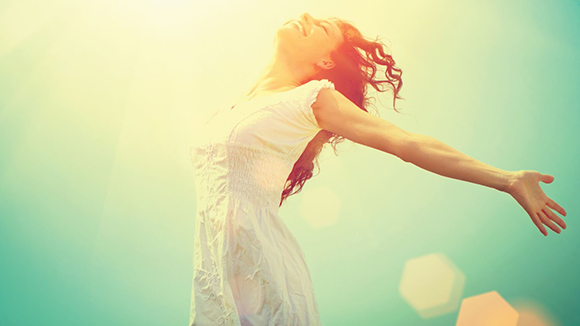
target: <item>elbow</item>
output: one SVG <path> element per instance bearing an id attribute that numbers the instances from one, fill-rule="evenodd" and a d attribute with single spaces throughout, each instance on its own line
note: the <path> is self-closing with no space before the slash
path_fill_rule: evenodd
<path id="1" fill-rule="evenodd" d="M 411 155 L 416 152 L 416 147 L 418 143 L 417 134 L 408 132 L 405 133 L 398 145 L 396 146 L 396 150 L 394 154 L 403 161 L 407 163 L 411 161 Z"/>

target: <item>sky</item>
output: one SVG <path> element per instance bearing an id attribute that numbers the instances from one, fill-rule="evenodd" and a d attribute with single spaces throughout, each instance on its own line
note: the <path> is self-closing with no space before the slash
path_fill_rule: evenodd
<path id="1" fill-rule="evenodd" d="M 478 160 L 508 171 L 535 170 L 556 177 L 551 184 L 540 184 L 545 193 L 566 209 L 567 230 L 544 237 L 516 201 L 506 193 L 433 174 L 380 151 L 348 141 L 338 145 L 338 156 L 327 148 L 320 156 L 320 173 L 307 182 L 302 192 L 290 197 L 279 213 L 306 253 L 323 325 L 460 325 L 490 309 L 501 312 L 502 325 L 574 325 L 579 323 L 580 281 L 577 276 L 580 241 L 577 194 L 579 153 L 580 87 L 580 4 L 576 1 L 355 1 L 300 1 L 226 0 L 206 1 L 0 0 L 0 262 L 0 322 L 12 325 L 185 325 L 189 317 L 196 203 L 196 190 L 189 149 L 201 123 L 212 113 L 231 104 L 250 89 L 271 56 L 275 31 L 285 22 L 307 12 L 316 17 L 336 16 L 351 21 L 368 38 L 380 37 L 403 72 L 403 87 L 394 112 L 391 92 L 376 94 L 377 114 L 408 131 L 432 136 Z"/>

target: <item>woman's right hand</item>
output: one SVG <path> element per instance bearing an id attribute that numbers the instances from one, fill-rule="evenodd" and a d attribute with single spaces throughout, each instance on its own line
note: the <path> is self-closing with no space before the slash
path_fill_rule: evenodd
<path id="1" fill-rule="evenodd" d="M 552 211 L 552 209 L 566 217 L 566 211 L 554 201 L 547 196 L 540 187 L 539 182 L 550 183 L 554 180 L 553 176 L 540 173 L 536 171 L 524 170 L 512 172 L 511 181 L 507 192 L 521 205 L 531 218 L 533 222 L 544 235 L 547 236 L 547 231 L 544 224 L 558 234 L 562 231 L 558 227 L 565 229 L 566 225 L 564 221 Z"/>

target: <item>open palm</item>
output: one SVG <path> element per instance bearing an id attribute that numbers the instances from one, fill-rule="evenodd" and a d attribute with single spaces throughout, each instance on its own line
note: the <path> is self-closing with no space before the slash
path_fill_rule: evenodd
<path id="1" fill-rule="evenodd" d="M 550 183 L 554 180 L 553 176 L 540 173 L 536 171 L 527 171 L 524 170 L 515 172 L 511 183 L 508 192 L 524 209 L 541 232 L 546 236 L 548 232 L 544 226 L 544 224 L 558 234 L 562 231 L 558 227 L 565 229 L 566 225 L 564 221 L 551 210 L 554 210 L 566 217 L 566 211 L 554 201 L 547 196 L 540 187 L 539 182 Z"/>

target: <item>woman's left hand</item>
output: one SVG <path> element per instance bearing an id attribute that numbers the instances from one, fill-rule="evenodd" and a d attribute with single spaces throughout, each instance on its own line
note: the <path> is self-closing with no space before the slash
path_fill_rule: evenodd
<path id="1" fill-rule="evenodd" d="M 547 231 L 544 224 L 557 233 L 562 232 L 554 222 L 558 224 L 563 229 L 567 228 L 565 222 L 551 210 L 553 209 L 565 217 L 567 212 L 554 201 L 547 196 L 540 187 L 539 182 L 550 183 L 554 180 L 553 176 L 540 173 L 536 171 L 521 170 L 513 173 L 511 182 L 507 192 L 521 205 L 531 218 L 533 222 L 544 235 L 547 236 Z"/>

